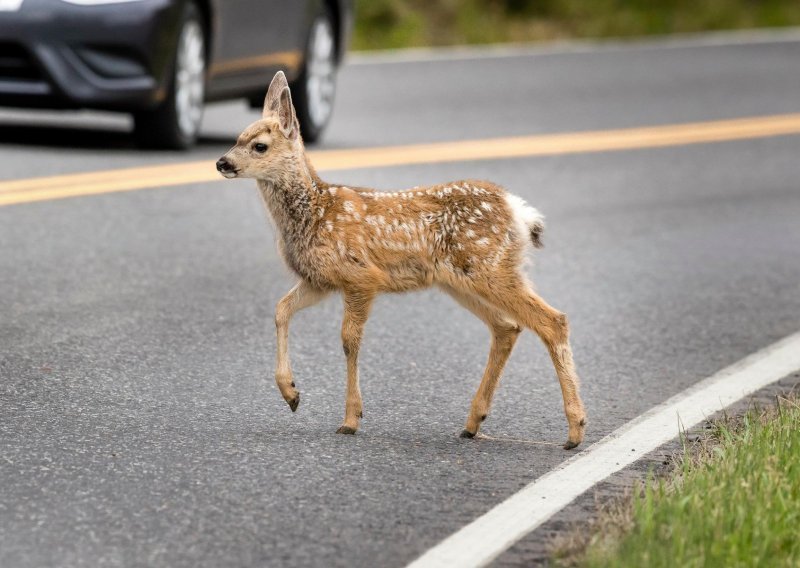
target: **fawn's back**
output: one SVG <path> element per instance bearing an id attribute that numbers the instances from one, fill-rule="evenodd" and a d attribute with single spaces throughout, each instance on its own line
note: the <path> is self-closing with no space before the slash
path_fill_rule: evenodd
<path id="1" fill-rule="evenodd" d="M 307 234 L 309 250 L 302 260 L 282 246 L 287 262 L 302 276 L 309 277 L 322 286 L 337 289 L 354 284 L 368 285 L 376 291 L 403 291 L 429 286 L 436 283 L 454 284 L 464 280 L 487 280 L 497 276 L 498 271 L 516 270 L 522 261 L 524 252 L 533 237 L 532 230 L 514 216 L 519 214 L 519 201 L 496 185 L 483 181 L 469 180 L 390 193 L 343 186 L 318 186 L 312 213 L 314 229 Z M 536 239 L 541 229 L 541 218 L 529 207 L 538 223 Z"/>

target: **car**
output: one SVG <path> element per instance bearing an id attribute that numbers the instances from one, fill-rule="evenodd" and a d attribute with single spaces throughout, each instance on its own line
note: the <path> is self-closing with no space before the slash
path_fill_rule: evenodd
<path id="1" fill-rule="evenodd" d="M 205 101 L 246 98 L 253 107 L 261 108 L 269 79 L 280 69 L 288 76 L 303 138 L 311 143 L 319 138 L 331 118 L 336 86 L 336 73 L 344 54 L 352 28 L 353 0 L 0 0 L 0 106 L 59 109 L 84 108 L 133 113 L 135 138 L 142 146 L 181 149 L 191 147 L 197 139 Z"/>

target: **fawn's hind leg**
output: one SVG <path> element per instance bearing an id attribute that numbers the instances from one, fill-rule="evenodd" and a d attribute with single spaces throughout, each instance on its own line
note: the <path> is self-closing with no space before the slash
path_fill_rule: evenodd
<path id="1" fill-rule="evenodd" d="M 502 314 L 475 296 L 448 286 L 440 286 L 443 290 L 452 296 L 457 302 L 470 311 L 485 323 L 490 329 L 492 333 L 491 347 L 488 359 L 480 385 L 473 399 L 468 417 L 460 437 L 469 438 L 474 437 L 488 414 L 497 385 L 507 360 L 514 346 L 521 329 L 516 323 L 510 321 Z"/>
<path id="2" fill-rule="evenodd" d="M 342 326 L 342 343 L 344 352 L 347 359 L 347 378 L 345 416 L 344 424 L 336 431 L 341 434 L 355 434 L 362 416 L 363 408 L 359 382 L 358 365 L 357 360 L 364 327 L 369 315 L 374 295 L 369 293 L 344 291 L 344 314 Z"/>
<path id="3" fill-rule="evenodd" d="M 277 338 L 277 359 L 275 377 L 276 383 L 281 393 L 293 412 L 298 408 L 300 396 L 293 381 L 288 352 L 288 326 L 293 315 L 298 311 L 316 304 L 326 296 L 327 292 L 317 289 L 304 281 L 300 281 L 277 303 L 275 319 Z"/>
<path id="4" fill-rule="evenodd" d="M 520 278 L 516 278 L 510 281 L 502 282 L 476 290 L 483 299 L 509 315 L 514 320 L 537 333 L 547 348 L 555 368 L 561 388 L 565 412 L 569 427 L 568 440 L 564 445 L 564 449 L 572 449 L 583 441 L 586 421 L 584 407 L 579 394 L 579 380 L 575 367 L 571 348 L 569 342 L 569 329 L 566 315 L 551 307 L 531 289 L 530 285 Z"/>

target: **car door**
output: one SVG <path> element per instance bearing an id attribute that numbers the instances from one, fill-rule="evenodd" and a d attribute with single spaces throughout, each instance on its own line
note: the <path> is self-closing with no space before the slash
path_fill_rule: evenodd
<path id="1" fill-rule="evenodd" d="M 303 29 L 307 16 L 308 0 L 216 0 L 215 5 L 216 20 L 213 32 L 213 50 L 210 73 L 212 95 L 239 94 L 249 89 L 266 87 L 275 71 L 279 69 L 285 70 L 290 78 L 295 75 L 302 63 Z"/>

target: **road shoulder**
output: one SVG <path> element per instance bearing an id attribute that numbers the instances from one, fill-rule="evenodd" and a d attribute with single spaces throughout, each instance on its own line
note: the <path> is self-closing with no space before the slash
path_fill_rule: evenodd
<path id="1" fill-rule="evenodd" d="M 492 567 L 550 566 L 554 551 L 561 541 L 575 530 L 588 530 L 604 508 L 615 500 L 624 498 L 636 482 L 644 482 L 649 474 L 660 477 L 668 475 L 671 471 L 676 457 L 682 454 L 683 448 L 680 440 L 676 438 L 645 455 L 634 463 L 616 473 L 584 493 L 542 525 L 508 549 L 492 562 Z M 733 416 L 743 415 L 752 407 L 774 405 L 777 396 L 800 389 L 800 370 L 759 390 L 752 395 L 709 417 L 709 422 L 726 415 Z M 690 439 L 699 435 L 707 421 L 688 431 Z"/>

